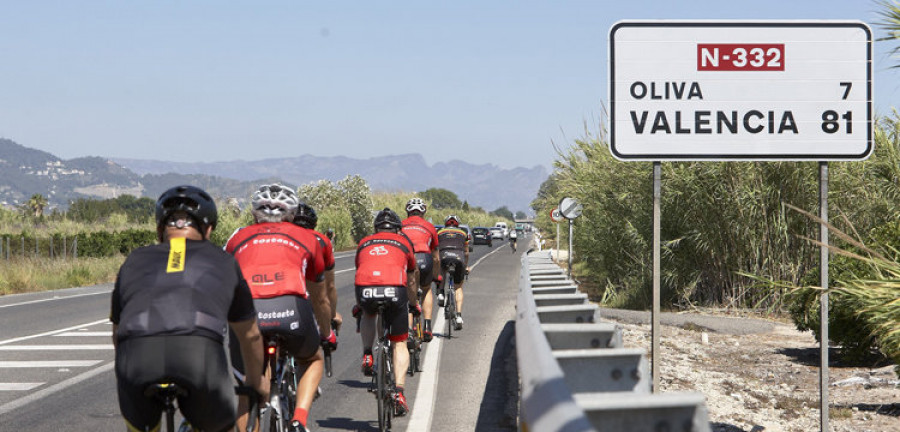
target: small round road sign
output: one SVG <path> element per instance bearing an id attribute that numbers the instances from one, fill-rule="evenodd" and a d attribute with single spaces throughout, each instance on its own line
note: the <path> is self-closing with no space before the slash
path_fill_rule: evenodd
<path id="1" fill-rule="evenodd" d="M 561 222 L 565 219 L 564 218 L 561 214 L 558 207 L 552 209 L 550 213 L 550 217 L 553 222 Z"/>
<path id="2" fill-rule="evenodd" d="M 584 207 L 574 199 L 566 197 L 561 200 L 558 208 L 562 216 L 567 219 L 574 219 L 580 216 Z"/>

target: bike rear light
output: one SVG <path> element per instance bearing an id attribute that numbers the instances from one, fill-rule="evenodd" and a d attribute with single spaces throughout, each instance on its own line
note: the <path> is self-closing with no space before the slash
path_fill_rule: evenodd
<path id="1" fill-rule="evenodd" d="M 274 346 L 268 346 L 267 349 L 267 353 L 270 355 L 274 355 L 276 352 L 276 347 Z"/>

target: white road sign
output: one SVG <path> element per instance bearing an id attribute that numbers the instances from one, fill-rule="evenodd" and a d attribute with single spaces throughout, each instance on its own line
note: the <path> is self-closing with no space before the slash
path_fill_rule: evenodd
<path id="1" fill-rule="evenodd" d="M 626 160 L 857 160 L 868 158 L 873 149 L 872 60 L 872 32 L 865 23 L 857 21 L 699 21 L 621 21 L 611 28 L 609 38 L 610 149 L 615 157 Z"/>
<path id="2" fill-rule="evenodd" d="M 560 202 L 558 208 L 560 213 L 564 218 L 569 219 L 574 219 L 580 216 L 583 210 L 583 206 L 574 199 L 573 198 L 565 197 Z"/>

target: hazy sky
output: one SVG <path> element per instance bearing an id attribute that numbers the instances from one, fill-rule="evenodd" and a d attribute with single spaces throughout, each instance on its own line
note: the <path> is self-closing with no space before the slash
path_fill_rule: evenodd
<path id="1" fill-rule="evenodd" d="M 878 38 L 878 5 L 871 0 L 641 1 L 309 1 L 40 1 L 0 0 L 0 136 L 64 157 L 97 156 L 190 161 L 250 160 L 304 155 L 366 157 L 418 152 L 430 163 L 452 159 L 493 163 L 502 167 L 550 165 L 556 154 L 552 142 L 563 146 L 584 135 L 585 125 L 596 131 L 607 99 L 607 42 L 610 25 L 621 19 L 858 19 L 871 24 Z M 900 70 L 890 70 L 889 42 L 875 43 L 875 111 L 881 115 L 900 105 Z"/>

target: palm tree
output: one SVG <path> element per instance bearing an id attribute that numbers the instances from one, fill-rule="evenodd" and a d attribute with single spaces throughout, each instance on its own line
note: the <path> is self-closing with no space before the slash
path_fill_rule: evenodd
<path id="1" fill-rule="evenodd" d="M 48 204 L 47 199 L 40 194 L 35 194 L 26 202 L 26 206 L 33 212 L 34 217 L 38 217 L 42 215 L 44 209 Z"/>
<path id="2" fill-rule="evenodd" d="M 895 0 L 882 0 L 877 3 L 882 9 L 878 12 L 882 20 L 876 23 L 879 27 L 887 33 L 887 35 L 876 40 L 879 41 L 893 41 L 900 40 L 900 4 Z M 900 46 L 896 46 L 891 51 L 891 56 L 893 57 L 900 53 Z M 892 68 L 899 68 L 900 64 L 895 64 Z"/>

